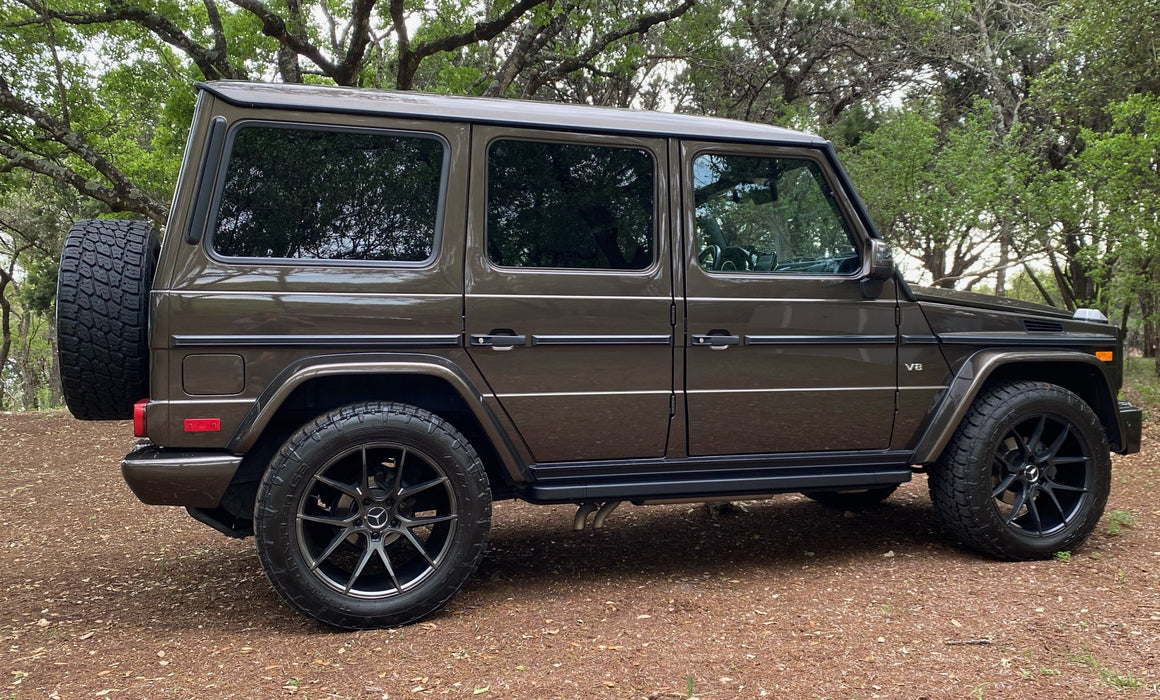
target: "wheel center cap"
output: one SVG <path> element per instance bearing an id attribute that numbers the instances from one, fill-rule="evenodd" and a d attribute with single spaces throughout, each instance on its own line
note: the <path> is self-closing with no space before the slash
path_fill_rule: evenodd
<path id="1" fill-rule="evenodd" d="M 379 506 L 373 506 L 366 511 L 365 515 L 365 519 L 369 527 L 376 530 L 380 530 L 385 528 L 389 521 L 389 514 L 386 508 Z"/>
<path id="2" fill-rule="evenodd" d="M 1032 464 L 1025 467 L 1023 474 L 1026 479 L 1031 482 L 1036 482 L 1040 476 L 1040 468 L 1036 465 Z"/>

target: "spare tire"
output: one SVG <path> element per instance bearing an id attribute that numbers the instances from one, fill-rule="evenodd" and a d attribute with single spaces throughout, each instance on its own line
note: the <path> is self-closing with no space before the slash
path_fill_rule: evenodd
<path id="1" fill-rule="evenodd" d="M 67 406 L 75 417 L 82 420 L 118 420 L 132 418 L 134 402 L 148 396 L 149 378 L 148 319 L 150 290 L 159 252 L 159 237 L 149 222 L 122 220 L 80 220 L 68 231 L 63 248 L 57 285 L 57 339 L 62 387 Z"/>

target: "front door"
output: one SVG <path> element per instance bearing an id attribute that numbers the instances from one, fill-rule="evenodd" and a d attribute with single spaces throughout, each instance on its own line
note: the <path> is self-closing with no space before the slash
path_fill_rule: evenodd
<path id="1" fill-rule="evenodd" d="M 538 463 L 660 457 L 665 453 L 673 396 L 673 290 L 663 180 L 666 164 L 663 140 L 474 127 L 465 309 L 467 339 L 470 355 Z"/>
<path id="2" fill-rule="evenodd" d="M 688 447 L 689 455 L 782 453 L 888 448 L 893 420 L 896 384 L 895 288 L 888 281 L 874 298 L 865 298 L 861 284 L 866 234 L 858 228 L 851 203 L 843 196 L 823 151 L 805 148 L 764 149 L 685 142 L 681 147 L 686 257 L 685 286 L 688 325 L 685 340 Z"/>

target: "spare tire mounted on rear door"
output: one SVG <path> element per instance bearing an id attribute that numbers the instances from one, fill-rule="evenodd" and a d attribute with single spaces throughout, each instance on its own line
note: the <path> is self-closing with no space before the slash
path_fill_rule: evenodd
<path id="1" fill-rule="evenodd" d="M 132 418 L 134 402 L 149 395 L 149 353 L 147 332 L 150 288 L 158 257 L 159 241 L 154 227 L 149 222 L 122 220 L 80 220 L 71 227 L 64 243 L 57 286 L 57 329 L 62 387 L 68 408 L 76 418 L 87 420 L 116 420 Z"/>

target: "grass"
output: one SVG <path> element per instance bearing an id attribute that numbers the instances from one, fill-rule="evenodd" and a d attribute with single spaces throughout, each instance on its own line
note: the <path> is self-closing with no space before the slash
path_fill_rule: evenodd
<path id="1" fill-rule="evenodd" d="M 1124 380 L 1121 394 L 1123 398 L 1133 403 L 1144 410 L 1147 415 L 1155 415 L 1160 409 L 1160 378 L 1156 377 L 1156 363 L 1152 358 L 1128 357 L 1124 366 Z"/>
<path id="2" fill-rule="evenodd" d="M 1108 515 L 1108 524 L 1105 531 L 1105 535 L 1109 537 L 1114 537 L 1119 536 L 1122 532 L 1123 528 L 1130 528 L 1134 526 L 1136 522 L 1135 516 L 1129 511 L 1122 509 L 1118 509 L 1111 511 Z"/>
<path id="3" fill-rule="evenodd" d="M 1134 677 L 1129 675 L 1122 675 L 1100 664 L 1089 649 L 1084 654 L 1069 656 L 1071 660 L 1084 664 L 1097 673 L 1103 681 L 1116 690 L 1123 690 L 1141 687 L 1142 683 Z"/>

